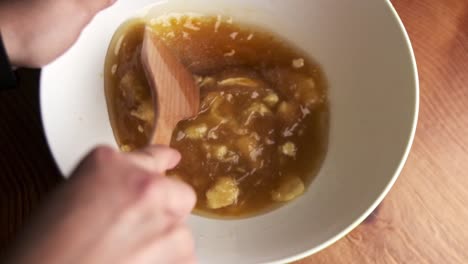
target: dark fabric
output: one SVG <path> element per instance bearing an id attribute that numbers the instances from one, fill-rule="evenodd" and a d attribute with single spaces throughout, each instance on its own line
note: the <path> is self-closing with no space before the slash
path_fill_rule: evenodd
<path id="1" fill-rule="evenodd" d="M 15 87 L 16 85 L 16 78 L 9 61 L 3 42 L 2 38 L 0 33 L 0 90 L 11 89 Z"/>

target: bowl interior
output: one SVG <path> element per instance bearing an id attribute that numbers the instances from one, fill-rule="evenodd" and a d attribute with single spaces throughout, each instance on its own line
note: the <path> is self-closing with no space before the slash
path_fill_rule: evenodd
<path id="1" fill-rule="evenodd" d="M 381 200 L 394 182 L 406 158 L 414 133 L 418 104 L 417 76 L 411 47 L 401 23 L 388 1 L 296 0 L 282 1 L 272 0 L 180 0 L 162 1 L 148 0 L 121 0 L 111 8 L 100 13 L 85 30 L 76 44 L 64 55 L 43 70 L 41 80 L 41 108 L 46 135 L 53 154 L 62 172 L 67 176 L 82 155 L 98 144 L 116 145 L 108 119 L 103 87 L 103 67 L 106 50 L 114 32 L 121 23 L 132 16 L 154 16 L 170 12 L 193 12 L 232 16 L 236 21 L 262 26 L 288 39 L 306 52 L 322 66 L 329 83 L 331 107 L 331 120 L 329 150 L 323 167 L 305 195 L 279 209 L 264 215 L 248 219 L 231 221 L 207 219 L 195 216 L 189 218 L 196 240 L 197 254 L 201 263 L 258 263 L 291 261 L 315 252 L 337 240 L 362 221 Z M 154 7 L 142 9 L 150 4 Z"/>

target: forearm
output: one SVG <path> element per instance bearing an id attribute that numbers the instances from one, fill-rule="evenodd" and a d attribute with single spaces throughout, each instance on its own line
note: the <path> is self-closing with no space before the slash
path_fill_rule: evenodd
<path id="1" fill-rule="evenodd" d="M 76 40 L 85 26 L 94 16 L 98 12 L 111 4 L 115 0 L 4 0 L 0 0 L 0 29 L 10 61 L 14 66 L 41 67 L 51 62 L 66 51 Z"/>
<path id="2" fill-rule="evenodd" d="M 24 12 L 24 7 L 23 6 L 25 1 L 21 0 L 16 1 L 0 1 L 0 34 L 1 34 L 5 50 L 8 56 L 9 60 L 12 65 L 19 65 L 18 60 L 21 53 L 21 46 L 18 40 L 17 29 L 21 24 L 22 22 L 20 18 L 19 13 Z"/>

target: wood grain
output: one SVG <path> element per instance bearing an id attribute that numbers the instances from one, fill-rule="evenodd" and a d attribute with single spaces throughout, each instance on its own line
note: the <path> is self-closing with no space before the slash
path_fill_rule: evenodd
<path id="1" fill-rule="evenodd" d="M 156 108 L 155 130 L 150 141 L 153 144 L 158 144 L 169 145 L 171 141 L 173 131 L 178 123 L 182 120 L 195 116 L 199 112 L 200 96 L 200 91 L 198 86 L 196 86 L 192 75 L 163 42 L 156 35 L 151 28 L 146 27 L 142 48 L 141 57 L 144 70 L 152 91 L 153 101 Z"/>
<path id="2" fill-rule="evenodd" d="M 339 263 L 406 263 L 463 264 L 468 263 L 468 0 L 392 0 L 406 26 L 414 47 L 420 75 L 421 100 L 419 124 L 413 148 L 402 175 L 379 208 L 362 224 L 347 236 L 328 248 L 298 263 L 302 264 Z M 47 149 L 40 122 L 37 91 L 38 71 L 21 71 L 21 86 L 18 90 L 0 93 L 0 250 L 7 246 L 41 199 L 62 180 Z"/>

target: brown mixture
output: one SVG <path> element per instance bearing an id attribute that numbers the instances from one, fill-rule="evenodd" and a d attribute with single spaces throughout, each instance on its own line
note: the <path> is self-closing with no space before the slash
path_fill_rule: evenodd
<path id="1" fill-rule="evenodd" d="M 235 24 L 229 17 L 196 17 L 184 15 L 174 15 L 154 19 L 149 23 L 186 67 L 193 73 L 195 80 L 201 91 L 201 108 L 199 114 L 192 119 L 180 122 L 173 134 L 171 145 L 182 153 L 182 162 L 169 175 L 180 178 L 194 187 L 198 197 L 196 212 L 204 215 L 228 217 L 243 217 L 265 212 L 301 195 L 321 166 L 327 147 L 329 112 L 324 76 L 318 66 L 306 57 L 304 53 L 272 34 L 252 27 Z M 108 52 L 105 70 L 105 84 L 109 113 L 116 140 L 123 151 L 130 151 L 146 145 L 153 130 L 154 113 L 150 91 L 139 59 L 145 21 L 133 20 L 123 25 L 115 35 Z"/>

